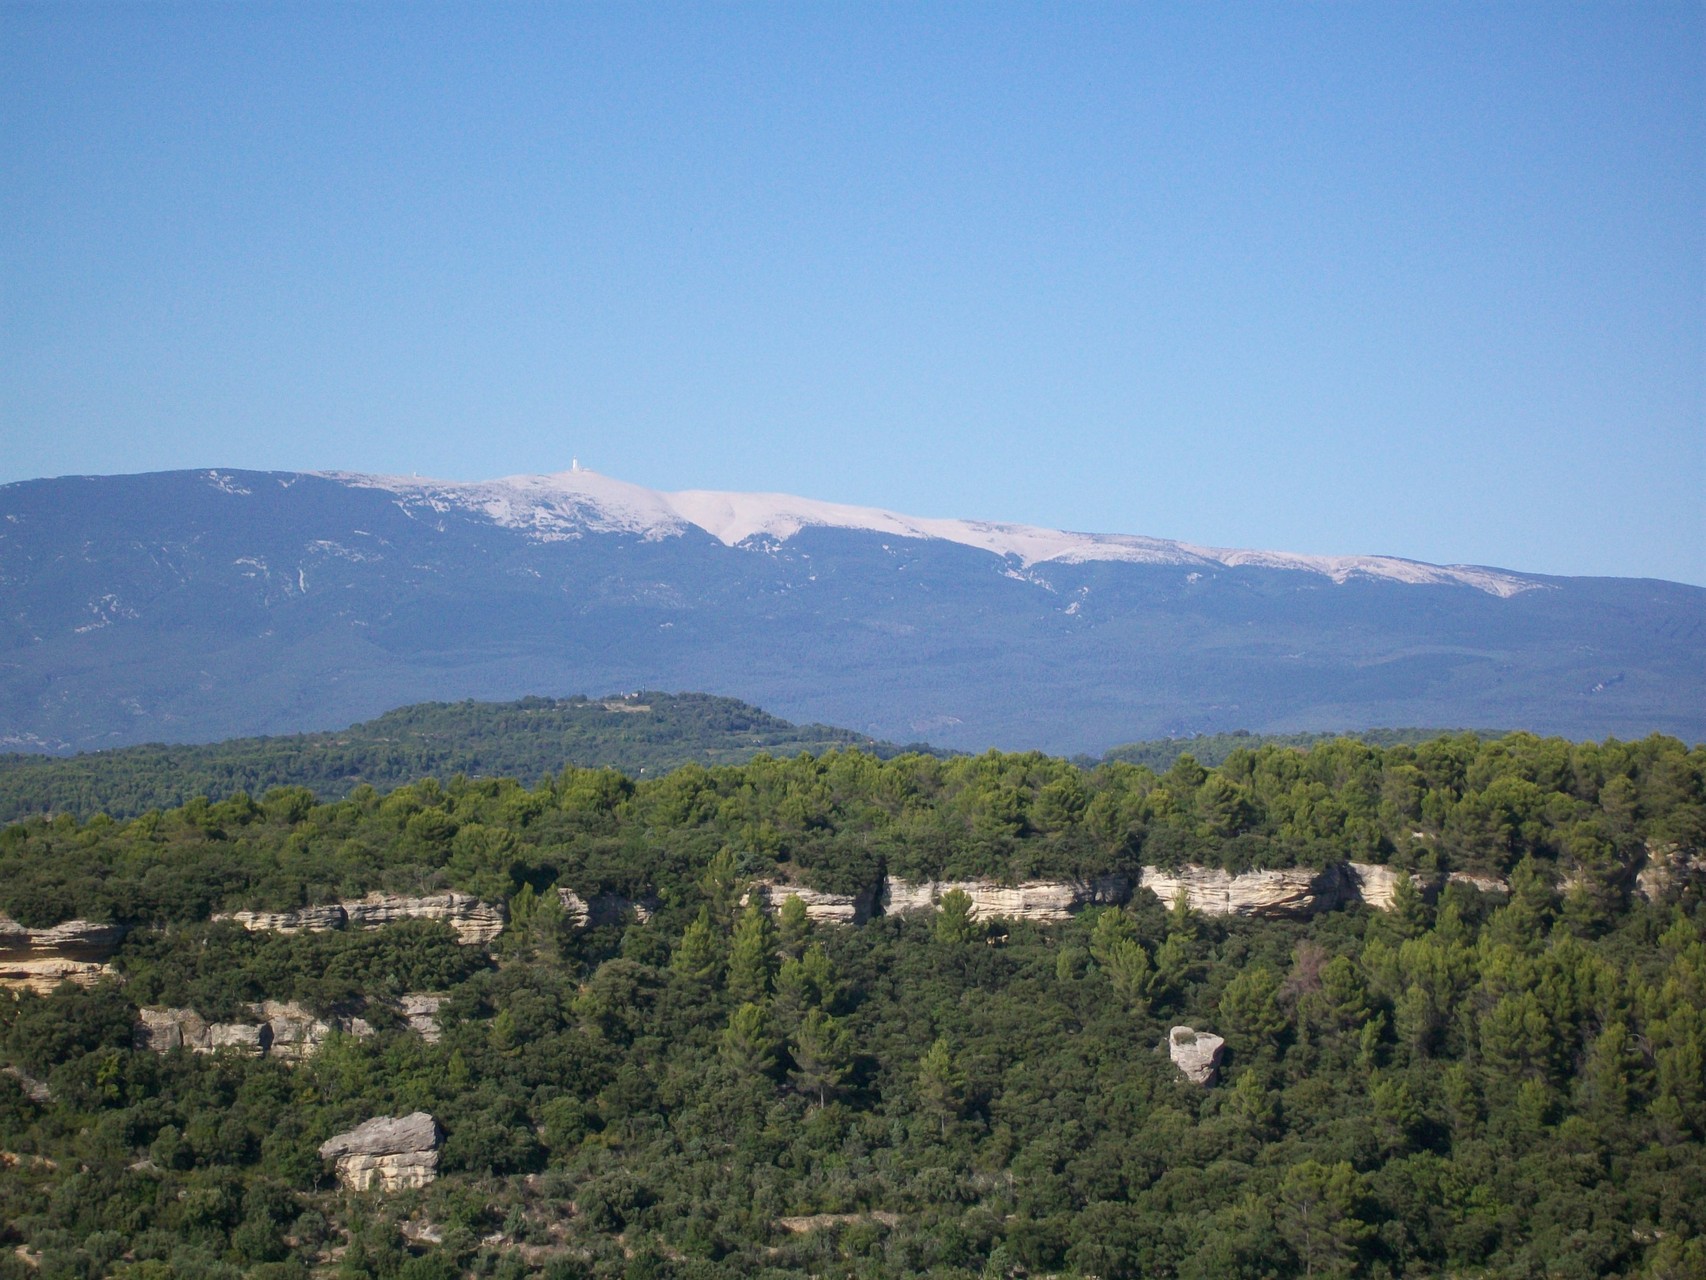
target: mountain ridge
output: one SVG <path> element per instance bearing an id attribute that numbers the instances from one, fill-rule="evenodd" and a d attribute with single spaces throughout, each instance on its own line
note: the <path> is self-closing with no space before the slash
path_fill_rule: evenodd
<path id="1" fill-rule="evenodd" d="M 808 527 L 836 528 L 914 538 L 934 538 L 1017 559 L 1023 569 L 1046 562 L 1083 563 L 1095 561 L 1229 567 L 1252 566 L 1318 573 L 1340 583 L 1356 574 L 1413 583 L 1459 583 L 1503 597 L 1546 585 L 1537 577 L 1479 565 L 1440 565 L 1387 555 L 1315 555 L 1283 551 L 1210 547 L 1190 542 L 1124 533 L 1087 533 L 1008 522 L 904 515 L 890 510 L 814 500 L 781 493 L 696 490 L 663 492 L 607 477 L 577 465 L 569 471 L 472 482 L 429 480 L 338 471 L 313 473 L 343 483 L 412 495 L 437 511 L 447 499 L 481 510 L 499 525 L 521 529 L 543 540 L 572 536 L 581 531 L 638 533 L 652 539 L 676 535 L 686 526 L 698 527 L 731 548 L 762 537 L 786 541 Z"/>
<path id="2" fill-rule="evenodd" d="M 1706 589 L 1652 580 L 1515 576 L 1542 589 L 1488 590 L 1457 579 L 1416 580 L 1288 566 L 1256 553 L 1207 562 L 1171 544 L 1106 544 L 1063 533 L 1028 562 L 1019 545 L 974 546 L 994 526 L 954 525 L 969 541 L 867 528 L 870 509 L 838 513 L 762 502 L 743 511 L 696 509 L 732 546 L 651 491 L 593 476 L 445 489 L 431 481 L 353 481 L 320 474 L 202 470 L 17 482 L 0 488 L 0 748 L 58 752 L 311 731 L 414 703 L 674 687 L 739 698 L 797 723 L 837 724 L 869 737 L 969 751 L 995 747 L 1097 755 L 1118 742 L 1238 731 L 1282 733 L 1421 723 L 1527 730 L 1575 738 L 1706 737 Z"/>

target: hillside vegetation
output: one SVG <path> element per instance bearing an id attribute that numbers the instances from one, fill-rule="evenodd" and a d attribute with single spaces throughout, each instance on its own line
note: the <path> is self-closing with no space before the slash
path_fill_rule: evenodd
<path id="1" fill-rule="evenodd" d="M 1246 730 L 1141 741 L 1121 744 L 1108 750 L 1101 758 L 1106 761 L 1142 765 L 1156 771 L 1166 771 L 1180 756 L 1189 755 L 1201 765 L 1216 766 L 1224 762 L 1234 751 L 1255 749 L 1266 746 L 1314 748 L 1344 737 L 1375 746 L 1415 745 L 1448 735 L 1448 730 L 1417 728 L 1391 728 L 1343 732 L 1252 733 Z M 1502 735 L 1481 730 L 1477 736 L 1485 740 Z"/>
<path id="2" fill-rule="evenodd" d="M 340 798 L 362 783 L 385 791 L 426 776 L 512 777 L 535 783 L 568 765 L 614 768 L 633 775 L 661 773 L 690 761 L 708 764 L 737 763 L 762 751 L 776 756 L 854 747 L 888 756 L 900 749 L 829 725 L 795 725 L 734 699 L 702 694 L 646 691 L 600 699 L 531 697 L 509 702 L 425 703 L 407 706 L 344 730 L 193 745 L 150 744 L 64 758 L 19 754 L 0 756 L 0 822 L 34 814 L 133 816 L 151 809 L 176 807 L 197 796 L 219 799 L 241 790 L 256 795 L 281 784 L 306 787 L 325 801 Z"/>
<path id="3" fill-rule="evenodd" d="M 0 832 L 0 909 L 38 928 L 74 917 L 130 922 L 112 983 L 0 1001 L 0 1058 L 52 1091 L 0 1074 L 0 1277 L 499 1277 L 1284 1276 L 1690 1277 L 1706 1271 L 1706 928 L 1698 866 L 1706 847 L 1706 751 L 1664 738 L 1583 745 L 1516 734 L 1377 748 L 1358 742 L 1235 751 L 1220 767 L 1077 766 L 1036 754 L 881 759 L 857 751 L 682 768 L 655 779 L 570 767 L 533 786 L 497 779 L 357 788 L 333 803 L 291 787 L 120 820 L 30 819 Z M 1403 885 L 1390 912 L 1340 909 L 1303 921 L 1208 918 L 1145 894 L 1055 925 L 971 919 L 953 894 L 937 910 L 839 927 L 741 905 L 754 876 L 849 888 L 877 874 L 1010 880 L 1201 863 L 1242 869 L 1349 859 L 1508 876 L 1508 895 L 1451 883 L 1436 901 Z M 307 1062 L 133 1049 L 136 1008 L 164 1004 L 225 1017 L 260 999 L 297 999 L 329 1017 L 368 1016 L 374 1035 L 336 1035 Z M 488 948 L 457 946 L 444 926 L 413 921 L 368 932 L 251 934 L 210 914 L 449 888 L 507 903 L 510 927 Z M 393 1195 L 338 1191 L 317 1146 L 367 1117 L 433 1114 L 446 1134 L 436 1183 Z M 1226 1037 L 1219 1084 L 1188 1084 L 1161 1046 L 1175 1023 Z M 646 915 L 578 929 L 555 890 L 655 898 Z M 446 993 L 436 1044 L 403 1027 L 385 1002 L 421 989 Z"/>

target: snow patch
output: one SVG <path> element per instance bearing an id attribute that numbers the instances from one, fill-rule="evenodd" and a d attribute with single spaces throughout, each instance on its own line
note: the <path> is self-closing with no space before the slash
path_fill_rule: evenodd
<path id="1" fill-rule="evenodd" d="M 656 541 L 700 529 L 730 547 L 745 546 L 769 552 L 808 528 L 844 529 L 912 539 L 946 541 L 1015 560 L 1022 571 L 1047 562 L 1070 564 L 1101 562 L 1180 566 L 1195 570 L 1248 567 L 1308 572 L 1342 584 L 1361 577 L 1413 584 L 1462 585 L 1506 598 L 1545 584 L 1516 574 L 1475 566 L 1440 566 L 1386 556 L 1328 556 L 1210 547 L 1137 535 L 1072 532 L 1019 524 L 903 515 L 893 511 L 819 501 L 775 493 L 736 493 L 696 490 L 665 494 L 578 468 L 569 471 L 468 483 L 331 472 L 318 474 L 351 486 L 392 492 L 405 515 L 471 513 L 544 542 L 567 540 L 589 533 L 622 533 Z"/>

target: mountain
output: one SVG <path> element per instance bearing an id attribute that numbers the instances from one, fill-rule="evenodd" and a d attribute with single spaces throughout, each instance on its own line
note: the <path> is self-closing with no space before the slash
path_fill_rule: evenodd
<path id="1" fill-rule="evenodd" d="M 423 777 L 516 778 L 530 785 L 568 766 L 615 768 L 634 776 L 655 775 L 691 761 L 707 765 L 741 763 L 762 752 L 779 757 L 856 748 L 885 758 L 900 753 L 899 747 L 825 725 L 796 726 L 732 698 L 646 691 L 600 699 L 531 697 L 504 703 L 426 703 L 396 709 L 371 721 L 330 732 L 232 740 L 208 745 L 141 745 L 63 758 L 39 754 L 0 754 L 0 824 L 28 814 L 69 813 L 86 818 L 99 811 L 118 818 L 182 805 L 197 795 L 219 800 L 241 790 L 258 799 L 274 786 L 307 786 L 323 800 L 340 799 L 361 783 L 386 791 Z"/>
<path id="2" fill-rule="evenodd" d="M 667 687 L 703 689 L 760 704 L 791 720 L 841 724 L 874 737 L 973 749 L 993 745 L 1095 753 L 1118 741 L 1245 729 L 1275 733 L 1413 723 L 1516 727 L 1576 737 L 1706 734 L 1706 589 L 1652 580 L 1565 578 L 1380 557 L 1315 557 L 961 520 L 925 519 L 776 495 L 655 492 L 576 468 L 566 473 L 464 484 L 337 473 L 183 472 L 25 481 L 0 490 L 0 746 L 50 752 L 310 730 L 367 717 L 406 702 Z"/>

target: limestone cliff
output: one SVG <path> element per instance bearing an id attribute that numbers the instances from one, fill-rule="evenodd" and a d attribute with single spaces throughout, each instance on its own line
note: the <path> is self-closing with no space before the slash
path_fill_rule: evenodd
<path id="1" fill-rule="evenodd" d="M 388 1192 L 425 1186 L 435 1179 L 441 1136 L 436 1120 L 428 1113 L 416 1112 L 404 1117 L 376 1117 L 351 1130 L 333 1137 L 319 1147 L 320 1158 L 334 1161 L 338 1178 L 346 1188 L 359 1191 L 374 1189 Z"/>
<path id="2" fill-rule="evenodd" d="M 743 901 L 758 900 L 774 913 L 791 896 L 800 898 L 814 923 L 861 924 L 873 916 L 938 910 L 944 894 L 958 890 L 972 899 L 972 914 L 979 919 L 1002 918 L 1050 923 L 1065 921 L 1089 906 L 1120 905 L 1130 900 L 1135 887 L 1128 876 L 1114 874 L 1082 880 L 1037 880 L 1008 885 L 993 880 L 911 881 L 891 876 L 856 894 L 831 894 L 773 880 L 754 881 Z M 1301 867 L 1233 873 L 1216 868 L 1190 865 L 1174 870 L 1143 866 L 1138 884 L 1170 906 L 1182 890 L 1191 909 L 1206 915 L 1266 918 L 1303 918 L 1328 909 L 1360 903 L 1379 910 L 1390 910 L 1400 878 L 1407 875 L 1424 890 L 1432 888 L 1401 868 L 1367 863 L 1339 863 L 1320 868 Z M 1508 885 L 1498 878 L 1454 872 L 1449 878 L 1489 892 L 1508 892 Z"/>
<path id="3" fill-rule="evenodd" d="M 1418 878 L 1399 868 L 1383 865 L 1350 862 L 1345 864 L 1353 883 L 1354 896 L 1365 905 L 1375 909 L 1387 911 L 1392 909 L 1400 880 L 1407 875 L 1419 890 L 1425 887 Z"/>
<path id="4" fill-rule="evenodd" d="M 227 1049 L 251 1056 L 268 1056 L 290 1063 L 301 1062 L 319 1048 L 335 1030 L 354 1035 L 372 1034 L 372 1027 L 360 1017 L 323 1020 L 296 1002 L 263 1001 L 246 1006 L 253 1020 L 210 1024 L 191 1008 L 141 1008 L 133 1036 L 137 1048 L 162 1053 L 181 1047 L 201 1054 Z"/>
<path id="5" fill-rule="evenodd" d="M 87 987 L 115 973 L 105 962 L 125 936 L 125 926 L 74 920 L 43 929 L 29 929 L 6 916 L 0 916 L 0 988 L 47 993 L 64 981 Z"/>
<path id="6" fill-rule="evenodd" d="M 586 899 L 571 889 L 559 887 L 557 891 L 563 907 L 565 920 L 571 928 L 576 929 L 625 925 L 631 915 L 636 923 L 646 924 L 658 908 L 658 900 L 650 898 L 632 900 L 614 893 L 600 893 Z"/>
<path id="7" fill-rule="evenodd" d="M 742 905 L 755 899 L 773 913 L 778 912 L 789 897 L 799 897 L 809 919 L 816 923 L 863 924 L 871 917 L 879 892 L 877 885 L 870 886 L 856 894 L 834 894 L 776 881 L 756 881 L 742 898 Z"/>
<path id="8" fill-rule="evenodd" d="M 1027 881 L 1008 886 L 987 880 L 911 882 L 891 877 L 883 883 L 880 899 L 885 915 L 937 909 L 943 896 L 952 891 L 962 892 L 971 899 L 971 914 L 977 919 L 1000 918 L 1051 923 L 1067 920 L 1089 905 L 1120 905 L 1130 899 L 1132 888 L 1129 877 L 1110 875 L 1087 880 Z"/>
<path id="9" fill-rule="evenodd" d="M 438 1020 L 438 1014 L 447 997 L 438 993 L 408 993 L 398 998 L 394 1006 L 402 1015 L 408 1028 L 416 1033 L 428 1043 L 437 1043 L 441 1037 L 441 1029 Z"/>
<path id="10" fill-rule="evenodd" d="M 365 898 L 277 913 L 241 911 L 216 915 L 214 919 L 230 919 L 252 932 L 311 932 L 345 928 L 371 928 L 409 919 L 441 920 L 449 925 L 464 945 L 484 945 L 500 935 L 505 925 L 505 908 L 456 892 L 414 898 L 380 893 L 370 894 Z"/>
<path id="11" fill-rule="evenodd" d="M 1172 872 L 1144 866 L 1141 884 L 1170 906 L 1182 890 L 1191 909 L 1207 915 L 1227 915 L 1266 918 L 1302 918 L 1356 899 L 1356 883 L 1339 864 L 1320 869 L 1304 867 L 1234 873 L 1191 865 Z"/>

